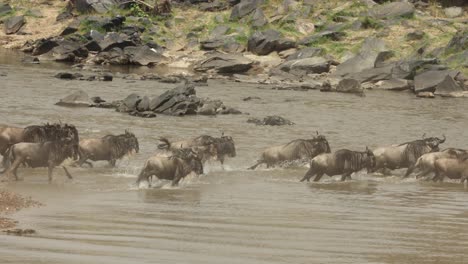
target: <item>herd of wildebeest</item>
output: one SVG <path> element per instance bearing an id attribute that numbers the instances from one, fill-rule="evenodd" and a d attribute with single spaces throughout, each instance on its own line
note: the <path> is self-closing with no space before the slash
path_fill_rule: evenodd
<path id="1" fill-rule="evenodd" d="M 367 173 L 381 172 L 385 174 L 390 170 L 408 168 L 403 177 L 407 177 L 416 170 L 418 173 L 415 178 L 432 175 L 432 180 L 441 181 L 446 177 L 453 179 L 460 179 L 462 183 L 468 180 L 468 151 L 462 149 L 450 148 L 440 150 L 439 146 L 445 142 L 446 138 L 426 137 L 390 146 L 382 147 L 371 150 L 366 147 L 365 152 L 340 149 L 332 152 L 326 137 L 317 133 L 310 139 L 297 139 L 285 144 L 265 149 L 256 163 L 248 169 L 255 169 L 264 163 L 266 167 L 281 166 L 297 161 L 305 161 L 311 165 L 301 181 L 310 180 L 319 181 L 324 174 L 330 176 L 341 175 L 341 180 L 351 179 L 351 174 L 367 168 Z M 57 123 L 29 126 L 24 128 L 0 126 L 0 153 L 3 157 L 4 180 L 14 177 L 18 181 L 17 171 L 20 166 L 31 167 L 47 167 L 49 179 L 51 182 L 53 169 L 57 166 L 62 166 L 67 176 L 71 179 L 71 175 L 63 164 L 65 160 L 71 160 L 73 165 L 80 166 L 86 164 L 92 167 L 91 161 L 108 161 L 111 166 L 115 166 L 116 161 L 127 155 L 140 152 L 137 136 L 127 131 L 119 135 L 107 135 L 100 138 L 80 139 L 76 127 L 68 124 Z M 137 178 L 137 185 L 144 180 L 150 184 L 153 177 L 172 181 L 172 185 L 177 185 L 182 178 L 192 173 L 203 174 L 203 167 L 206 161 L 215 160 L 223 164 L 226 158 L 236 156 L 236 148 L 233 138 L 222 134 L 221 138 L 205 135 L 182 141 L 171 141 L 166 138 L 160 138 L 157 146 L 158 152 L 146 160 Z"/>

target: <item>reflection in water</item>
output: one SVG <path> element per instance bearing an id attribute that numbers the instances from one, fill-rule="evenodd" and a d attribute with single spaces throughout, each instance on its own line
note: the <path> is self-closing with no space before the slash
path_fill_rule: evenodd
<path id="1" fill-rule="evenodd" d="M 310 138 L 317 130 L 326 136 L 333 150 L 344 148 L 356 150 L 412 140 L 424 134 L 448 137 L 445 146 L 468 147 L 460 132 L 468 129 L 468 105 L 465 100 L 436 98 L 432 100 L 417 99 L 408 93 L 388 93 L 370 90 L 364 98 L 332 93 L 281 91 L 250 85 L 212 80 L 207 87 L 197 87 L 197 95 L 220 100 L 255 117 L 277 114 L 292 120 L 297 125 L 284 127 L 265 127 L 246 124 L 247 115 L 174 117 L 160 115 L 153 119 L 139 119 L 107 109 L 57 107 L 54 103 L 77 88 L 109 100 L 121 99 L 133 92 L 155 96 L 174 86 L 151 81 L 128 82 L 118 77 L 111 82 L 64 81 L 53 78 L 56 70 L 45 64 L 24 66 L 12 63 L 0 65 L 0 78 L 2 93 L 0 100 L 0 122 L 19 126 L 60 121 L 76 124 L 82 138 L 98 137 L 110 133 L 118 134 L 128 128 L 140 138 L 140 153 L 118 163 L 116 168 L 108 168 L 105 163 L 96 163 L 94 168 L 70 168 L 75 180 L 69 181 L 58 174 L 51 185 L 47 183 L 46 170 L 19 170 L 25 181 L 8 183 L 7 188 L 32 197 L 44 203 L 45 207 L 22 211 L 16 215 L 22 227 L 36 229 L 38 233 L 32 237 L 0 236 L 0 263 L 292 263 L 467 263 L 468 194 L 462 186 L 453 182 L 442 183 L 420 182 L 410 179 L 401 180 L 397 171 L 392 177 L 376 177 L 360 172 L 349 182 L 338 182 L 339 178 L 324 177 L 321 183 L 299 183 L 307 168 L 246 170 L 266 147 L 285 143 L 297 138 Z M 163 136 L 173 139 L 189 138 L 203 134 L 219 135 L 220 130 L 234 137 L 238 156 L 227 161 L 224 171 L 218 164 L 208 165 L 208 174 L 194 179 L 185 179 L 177 189 L 164 186 L 138 191 L 133 184 L 145 160 L 157 150 L 156 139 Z M 243 101 L 246 96 L 258 96 L 263 100 Z M 0 52 L 0 61 L 5 61 L 5 53 Z"/>

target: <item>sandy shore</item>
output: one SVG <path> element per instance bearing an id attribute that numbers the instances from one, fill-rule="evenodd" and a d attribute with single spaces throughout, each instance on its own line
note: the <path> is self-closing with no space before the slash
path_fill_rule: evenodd
<path id="1" fill-rule="evenodd" d="M 33 200 L 29 197 L 23 197 L 17 194 L 10 192 L 6 190 L 0 186 L 0 230 L 12 228 L 16 226 L 16 221 L 6 217 L 7 216 L 24 208 L 39 206 L 42 204 Z"/>

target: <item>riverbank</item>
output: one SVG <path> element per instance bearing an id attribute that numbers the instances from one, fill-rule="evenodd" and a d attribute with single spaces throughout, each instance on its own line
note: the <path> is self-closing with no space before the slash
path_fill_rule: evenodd
<path id="1" fill-rule="evenodd" d="M 16 227 L 17 222 L 8 217 L 24 208 L 37 207 L 42 205 L 42 204 L 34 200 L 30 197 L 24 197 L 18 194 L 8 191 L 1 186 L 0 187 L 0 230 L 9 229 Z"/>

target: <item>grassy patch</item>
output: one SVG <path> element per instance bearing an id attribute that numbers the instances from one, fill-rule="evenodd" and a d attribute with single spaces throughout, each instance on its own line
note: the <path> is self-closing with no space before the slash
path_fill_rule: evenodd
<path id="1" fill-rule="evenodd" d="M 104 28 L 100 27 L 98 22 L 96 21 L 85 19 L 81 21 L 79 28 L 79 32 L 84 33 L 90 32 L 91 30 L 95 30 L 102 33 L 105 33 L 106 31 Z"/>
<path id="2" fill-rule="evenodd" d="M 370 28 L 374 29 L 378 29 L 383 28 L 383 23 L 380 21 L 368 16 L 362 18 L 360 18 L 361 24 L 362 22 L 362 27 L 365 29 L 370 29 Z"/>

